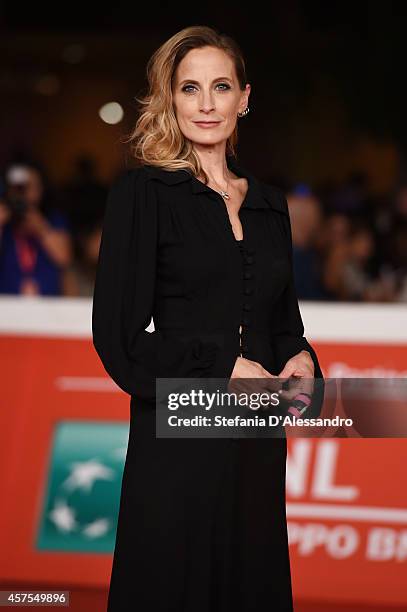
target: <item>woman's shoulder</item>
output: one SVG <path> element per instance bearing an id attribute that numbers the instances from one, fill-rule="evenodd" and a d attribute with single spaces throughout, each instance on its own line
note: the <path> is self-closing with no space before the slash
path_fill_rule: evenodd
<path id="1" fill-rule="evenodd" d="M 246 166 L 241 164 L 234 156 L 228 156 L 228 164 L 232 171 L 234 171 L 237 176 L 246 178 L 246 179 L 251 180 L 252 184 L 255 186 L 257 191 L 260 191 L 262 195 L 272 209 L 279 211 L 277 212 L 287 213 L 288 209 L 284 192 L 279 187 L 260 178 L 256 172 Z"/>
<path id="2" fill-rule="evenodd" d="M 268 201 L 272 208 L 277 211 L 289 215 L 288 206 L 286 195 L 283 189 L 275 185 L 265 181 L 259 179 L 259 183 L 263 192 L 263 194 Z"/>
<path id="3" fill-rule="evenodd" d="M 190 172 L 186 169 L 181 168 L 173 170 L 167 169 L 163 166 L 145 164 L 132 168 L 127 168 L 120 173 L 113 182 L 111 190 L 120 197 L 124 193 L 137 196 L 133 200 L 138 198 L 145 199 L 145 194 L 149 193 L 158 203 L 163 197 L 165 200 L 168 187 L 190 180 L 191 176 Z M 155 186 L 154 189 L 148 191 L 145 187 L 147 182 L 152 183 L 160 184 L 162 188 L 158 189 Z"/>
<path id="4" fill-rule="evenodd" d="M 148 169 L 143 166 L 141 166 L 130 168 L 125 168 L 116 173 L 110 183 L 109 194 L 109 200 L 125 200 L 133 203 L 138 201 L 140 196 L 145 191 L 141 188 L 148 179 L 149 177 Z M 139 197 L 135 197 L 137 193 Z"/>
<path id="5" fill-rule="evenodd" d="M 145 165 L 141 165 L 136 167 L 122 169 L 114 178 L 111 182 L 107 201 L 108 209 L 114 209 L 119 207 L 123 210 L 126 210 L 129 214 L 136 209 L 140 211 L 148 210 L 153 211 L 160 202 L 155 189 L 148 189 L 147 184 L 155 175 L 152 171 L 150 166 Z"/>
<path id="6" fill-rule="evenodd" d="M 129 184 L 137 180 L 143 180 L 147 179 L 149 175 L 147 166 L 138 166 L 136 167 L 128 168 L 124 168 L 119 171 L 114 177 L 111 183 L 112 186 Z"/>
<path id="7" fill-rule="evenodd" d="M 112 185 L 126 185 L 133 184 L 137 182 L 143 182 L 158 178 L 160 181 L 170 185 L 177 182 L 184 180 L 190 176 L 186 169 L 167 170 L 164 166 L 152 165 L 146 163 L 130 168 L 126 168 L 119 172 L 113 181 Z"/>

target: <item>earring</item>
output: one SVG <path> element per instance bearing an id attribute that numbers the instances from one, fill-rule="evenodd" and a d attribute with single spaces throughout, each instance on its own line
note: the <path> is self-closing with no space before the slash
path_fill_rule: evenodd
<path id="1" fill-rule="evenodd" d="M 238 117 L 242 117 L 246 116 L 249 112 L 249 107 L 246 107 L 246 109 L 240 113 L 239 111 L 238 116 Z"/>

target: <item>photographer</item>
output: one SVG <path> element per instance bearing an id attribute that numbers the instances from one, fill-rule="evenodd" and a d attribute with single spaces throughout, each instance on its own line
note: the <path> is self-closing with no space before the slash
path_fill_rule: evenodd
<path id="1" fill-rule="evenodd" d="M 72 260 L 72 248 L 68 222 L 64 214 L 55 208 L 47 205 L 47 201 L 44 176 L 40 169 L 33 163 L 20 163 L 10 165 L 6 171 L 4 181 L 4 192 L 0 197 L 0 293 L 9 294 L 40 295 L 61 295 L 62 274 Z"/>

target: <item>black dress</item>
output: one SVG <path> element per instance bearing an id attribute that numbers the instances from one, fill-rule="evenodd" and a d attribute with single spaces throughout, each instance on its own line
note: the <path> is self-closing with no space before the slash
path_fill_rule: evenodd
<path id="1" fill-rule="evenodd" d="M 279 189 L 261 182 L 229 156 L 227 165 L 239 176 L 247 177 L 249 187 L 239 212 L 244 238 L 240 243 L 235 239 L 223 198 L 184 169 L 171 171 L 149 165 L 126 171 L 113 184 L 107 202 L 93 301 L 92 325 L 94 345 L 108 373 L 124 391 L 131 395 L 129 441 L 123 477 L 118 526 L 108 601 L 108 612 L 135 610 L 161 612 L 246 612 L 268 609 L 278 612 L 293 611 L 285 506 L 286 438 L 227 438 L 205 439 L 155 438 L 155 377 L 216 377 L 229 379 L 238 355 L 258 361 L 272 374 L 278 374 L 288 359 L 303 349 L 310 351 L 315 367 L 315 377 L 323 378 L 315 351 L 305 338 L 293 282 L 291 231 L 286 199 Z M 153 316 L 155 332 L 145 331 Z"/>

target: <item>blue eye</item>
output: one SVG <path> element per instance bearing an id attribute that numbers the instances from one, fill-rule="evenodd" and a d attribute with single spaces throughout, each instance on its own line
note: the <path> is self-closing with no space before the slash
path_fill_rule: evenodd
<path id="1" fill-rule="evenodd" d="M 189 89 L 196 89 L 194 85 L 185 85 L 181 90 L 187 93 L 190 93 Z M 226 89 L 221 89 L 224 91 L 230 89 L 230 85 L 226 83 L 218 83 L 217 86 L 222 86 Z"/>
<path id="2" fill-rule="evenodd" d="M 187 85 L 183 87 L 182 90 L 182 91 L 186 91 L 190 88 L 192 88 L 195 86 L 191 85 Z"/>

